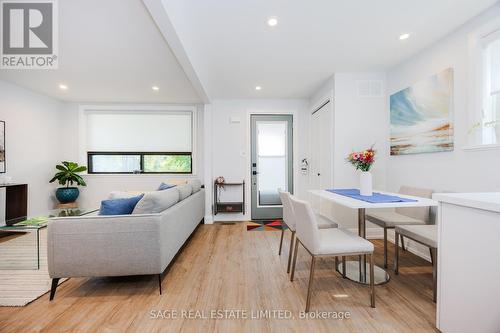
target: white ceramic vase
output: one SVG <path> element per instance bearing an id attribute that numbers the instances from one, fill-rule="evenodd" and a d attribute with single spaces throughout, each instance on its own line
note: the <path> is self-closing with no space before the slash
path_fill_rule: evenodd
<path id="1" fill-rule="evenodd" d="M 372 196 L 373 194 L 372 176 L 370 172 L 367 172 L 363 171 L 361 172 L 360 173 L 360 194 L 364 196 Z"/>

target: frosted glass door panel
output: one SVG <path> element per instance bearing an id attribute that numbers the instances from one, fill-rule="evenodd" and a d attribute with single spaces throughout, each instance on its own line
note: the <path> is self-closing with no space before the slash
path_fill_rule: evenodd
<path id="1" fill-rule="evenodd" d="M 257 122 L 257 132 L 258 136 L 257 145 L 257 154 L 258 160 L 257 164 L 258 194 L 259 206 L 281 205 L 279 197 L 278 189 L 288 190 L 287 183 L 287 122 Z"/>

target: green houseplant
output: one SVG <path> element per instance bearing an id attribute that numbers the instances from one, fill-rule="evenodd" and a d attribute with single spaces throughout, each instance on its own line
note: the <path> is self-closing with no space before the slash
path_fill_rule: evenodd
<path id="1" fill-rule="evenodd" d="M 61 187 L 56 190 L 56 197 L 60 203 L 70 203 L 75 202 L 79 195 L 79 189 L 73 186 L 75 183 L 80 186 L 86 186 L 84 179 L 78 174 L 87 170 L 87 167 L 83 166 L 79 166 L 77 163 L 64 161 L 60 164 L 56 165 L 56 168 L 58 171 L 50 181 L 50 183 L 57 181 L 61 185 L 66 187 Z"/>

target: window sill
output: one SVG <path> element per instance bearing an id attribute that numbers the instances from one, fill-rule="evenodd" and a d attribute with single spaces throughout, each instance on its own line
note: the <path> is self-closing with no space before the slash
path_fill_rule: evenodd
<path id="1" fill-rule="evenodd" d="M 483 144 L 479 145 L 471 145 L 463 147 L 462 146 L 462 150 L 467 151 L 481 151 L 496 150 L 500 150 L 500 144 Z"/>

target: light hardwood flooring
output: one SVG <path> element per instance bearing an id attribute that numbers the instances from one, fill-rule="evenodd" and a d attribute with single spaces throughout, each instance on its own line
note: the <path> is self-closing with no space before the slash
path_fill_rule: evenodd
<path id="1" fill-rule="evenodd" d="M 408 252 L 402 252 L 400 276 L 391 273 L 392 279 L 388 284 L 376 287 L 376 310 L 369 307 L 369 288 L 343 279 L 333 269 L 333 259 L 321 259 L 317 266 L 310 312 L 350 312 L 350 319 L 299 319 L 300 312 L 304 310 L 310 260 L 310 256 L 300 246 L 295 281 L 290 283 L 286 268 L 290 233 L 286 232 L 282 256 L 277 256 L 280 232 L 264 231 L 246 231 L 245 222 L 232 225 L 201 225 L 187 244 L 163 279 L 163 296 L 159 295 L 157 277 L 150 276 L 109 278 L 73 278 L 61 285 L 53 302 L 49 302 L 47 294 L 23 308 L 0 308 L 0 332 L 208 332 L 435 332 L 435 305 L 432 301 L 432 272 L 430 264 Z M 289 310 L 295 319 L 192 319 L 182 318 L 172 319 L 151 319 L 151 310 L 157 317 L 160 310 L 162 314 L 175 310 L 180 318 L 183 310 L 199 310 L 192 315 L 209 315 L 211 310 L 246 310 L 248 316 L 252 317 L 252 311 L 269 310 Z M 382 263 L 382 242 L 376 240 L 376 263 Z"/>
<path id="2" fill-rule="evenodd" d="M 43 295 L 50 290 L 51 280 L 48 273 L 47 262 L 47 251 L 46 242 L 47 234 L 45 229 L 40 230 L 40 244 L 46 245 L 40 247 L 40 269 L 37 269 L 36 231 L 28 233 L 16 233 L 5 237 L 5 233 L 2 233 L 0 239 L 0 306 L 23 306 Z"/>

